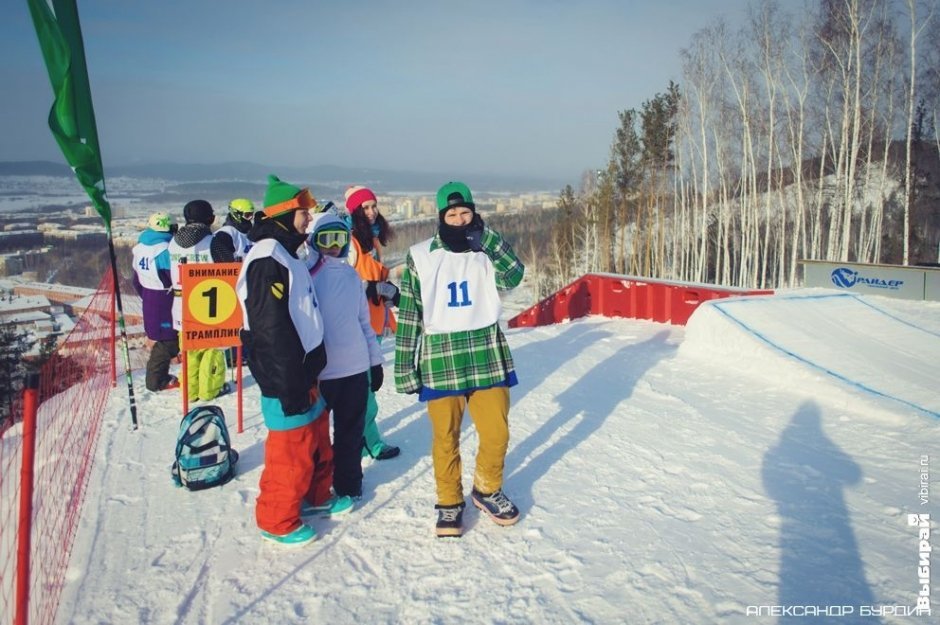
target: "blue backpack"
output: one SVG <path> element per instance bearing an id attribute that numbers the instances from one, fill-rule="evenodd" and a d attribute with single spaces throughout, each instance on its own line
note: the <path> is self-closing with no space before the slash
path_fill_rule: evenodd
<path id="1" fill-rule="evenodd" d="M 177 486 L 181 486 L 191 490 L 201 490 L 224 484 L 234 477 L 238 454 L 231 446 L 229 434 L 222 409 L 214 405 L 194 407 L 181 420 L 176 446 L 175 461 L 171 469 L 172 477 Z"/>

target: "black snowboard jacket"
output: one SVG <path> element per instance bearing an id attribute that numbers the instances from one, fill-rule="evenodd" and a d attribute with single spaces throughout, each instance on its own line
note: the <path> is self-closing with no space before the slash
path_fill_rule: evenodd
<path id="1" fill-rule="evenodd" d="M 248 366 L 263 395 L 278 398 L 286 416 L 302 414 L 311 407 L 310 390 L 316 386 L 318 376 L 326 364 L 326 350 L 322 342 L 311 352 L 305 353 L 288 308 L 287 290 L 290 280 L 290 271 L 271 257 L 256 259 L 248 266 L 246 278 L 247 285 L 246 310 L 251 330 L 241 330 L 241 339 L 248 355 Z M 254 243 L 272 237 L 293 256 L 305 237 L 273 219 L 262 219 L 254 225 L 248 236 Z"/>

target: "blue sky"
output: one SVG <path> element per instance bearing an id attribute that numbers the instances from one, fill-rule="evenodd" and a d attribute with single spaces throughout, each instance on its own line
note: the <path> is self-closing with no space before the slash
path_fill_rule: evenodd
<path id="1" fill-rule="evenodd" d="M 456 176 L 471 173 L 544 176 L 576 182 L 582 171 L 605 164 L 617 122 L 617 111 L 637 107 L 680 77 L 679 51 L 688 44 L 692 33 L 720 17 L 741 24 L 751 0 L 571 0 L 482 0 L 475 2 L 356 0 L 332 2 L 294 0 L 273 2 L 184 0 L 80 0 L 79 8 L 106 172 L 108 165 L 161 160 L 202 163 L 238 160 L 293 166 L 333 165 L 438 172 Z M 52 96 L 25 0 L 16 0 L 0 9 L 0 84 L 5 85 L 0 117 L 0 160 L 63 160 L 45 124 Z"/>

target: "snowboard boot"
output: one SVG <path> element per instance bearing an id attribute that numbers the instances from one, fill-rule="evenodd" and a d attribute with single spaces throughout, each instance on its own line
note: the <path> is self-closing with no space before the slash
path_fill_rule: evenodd
<path id="1" fill-rule="evenodd" d="M 396 446 L 391 446 L 383 442 L 378 445 L 375 449 L 370 449 L 363 441 L 363 446 L 361 454 L 363 458 L 368 456 L 376 460 L 384 460 L 396 457 L 400 454 L 400 448 Z"/>
<path id="2" fill-rule="evenodd" d="M 489 495 L 486 495 L 473 488 L 471 497 L 475 506 L 485 512 L 496 523 L 503 526 L 507 526 L 515 524 L 519 519 L 520 513 L 518 509 L 500 489 Z"/>
<path id="3" fill-rule="evenodd" d="M 262 530 L 261 533 L 263 539 L 275 543 L 286 546 L 294 547 L 306 544 L 316 539 L 317 535 L 315 530 L 311 527 L 302 523 L 299 527 L 285 535 L 278 535 Z"/>
<path id="4" fill-rule="evenodd" d="M 354 506 L 354 498 L 347 496 L 339 496 L 333 495 L 324 503 L 320 505 L 312 505 L 305 501 L 302 506 L 300 516 L 309 516 L 335 517 L 344 515 L 350 512 Z"/>
<path id="5" fill-rule="evenodd" d="M 464 502 L 459 504 L 447 506 L 434 505 L 438 513 L 436 525 L 436 535 L 439 537 L 461 537 L 463 532 L 462 516 L 465 506 Z"/>

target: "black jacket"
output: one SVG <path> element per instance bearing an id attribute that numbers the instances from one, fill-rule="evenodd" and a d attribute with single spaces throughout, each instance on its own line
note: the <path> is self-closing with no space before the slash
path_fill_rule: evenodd
<path id="1" fill-rule="evenodd" d="M 286 415 L 302 414 L 311 406 L 309 392 L 317 383 L 317 377 L 326 363 L 326 350 L 322 343 L 309 353 L 305 353 L 288 307 L 289 270 L 269 256 L 253 261 L 248 267 L 247 282 L 246 312 L 251 330 L 242 330 L 241 337 L 249 357 L 248 366 L 263 395 L 278 398 Z M 273 219 L 266 219 L 258 222 L 249 233 L 249 239 L 255 242 L 272 237 L 293 256 L 305 237 Z"/>
<path id="2" fill-rule="evenodd" d="M 235 243 L 229 233 L 220 229 L 215 232 L 210 247 L 210 252 L 213 262 L 235 262 Z M 231 226 L 243 234 L 248 234 L 251 228 L 251 222 L 245 221 L 235 221 L 229 214 L 224 221 L 223 226 Z"/>

